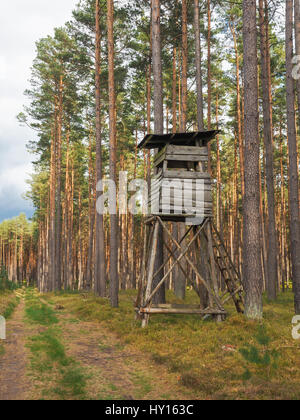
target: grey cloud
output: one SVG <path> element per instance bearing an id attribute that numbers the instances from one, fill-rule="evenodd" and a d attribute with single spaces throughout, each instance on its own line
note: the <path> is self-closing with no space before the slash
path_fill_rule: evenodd
<path id="1" fill-rule="evenodd" d="M 54 0 L 50 2 L 46 0 L 16 0 L 12 1 L 1 0 L 0 27 L 0 220 L 15 216 L 22 212 L 30 216 L 33 210 L 30 202 L 21 198 L 27 189 L 26 180 L 31 169 L 31 157 L 26 150 L 26 145 L 28 141 L 34 138 L 34 133 L 25 127 L 19 127 L 15 116 L 22 110 L 25 99 L 23 95 L 24 90 L 29 87 L 30 67 L 35 56 L 35 42 L 39 39 L 53 33 L 54 28 L 62 25 L 71 18 L 71 13 L 77 3 L 77 0 Z M 13 17 L 8 20 L 8 16 Z"/>

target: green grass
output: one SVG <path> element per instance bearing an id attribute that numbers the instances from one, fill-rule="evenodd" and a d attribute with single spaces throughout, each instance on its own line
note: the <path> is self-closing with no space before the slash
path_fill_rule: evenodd
<path id="1" fill-rule="evenodd" d="M 1 342 L 0 345 L 0 357 L 4 355 L 5 353 L 5 348 L 3 344 Z"/>
<path id="2" fill-rule="evenodd" d="M 0 315 L 1 315 L 7 320 L 11 317 L 14 312 L 20 301 L 20 298 L 17 296 L 11 291 L 5 290 L 6 291 L 1 290 L 3 291 L 0 291 Z"/>
<path id="3" fill-rule="evenodd" d="M 21 299 L 17 296 L 12 291 L 4 290 L 6 291 L 0 290 L 0 315 L 2 316 L 7 320 L 11 318 L 16 308 L 19 304 Z M 5 345 L 0 340 L 0 357 L 2 357 L 5 353 Z"/>
<path id="4" fill-rule="evenodd" d="M 85 398 L 86 376 L 78 363 L 71 358 L 67 356 L 64 344 L 62 338 L 62 333 L 59 326 L 59 321 L 53 309 L 40 301 L 36 292 L 29 289 L 26 293 L 26 319 L 30 324 L 43 326 L 45 330 L 33 336 L 28 339 L 27 346 L 30 350 L 31 354 L 31 375 L 43 383 L 43 387 L 39 391 L 45 399 L 80 399 Z"/>
<path id="5" fill-rule="evenodd" d="M 49 391 L 48 395 L 56 395 L 62 399 L 82 398 L 85 396 L 86 376 L 80 366 L 71 358 L 66 355 L 65 348 L 61 341 L 60 335 L 57 330 L 49 329 L 47 331 L 39 334 L 31 338 L 28 344 L 31 354 L 31 369 L 42 378 L 48 379 L 49 384 L 45 384 Z M 52 372 L 52 376 L 45 376 L 50 373 Z"/>
<path id="6" fill-rule="evenodd" d="M 66 366 L 69 364 L 69 360 L 66 356 L 64 347 L 60 341 L 57 335 L 57 331 L 49 329 L 48 330 L 30 338 L 30 342 L 29 347 L 32 353 L 36 355 L 41 355 L 39 354 L 44 353 L 49 361 L 58 363 L 62 366 Z"/>
<path id="7" fill-rule="evenodd" d="M 135 291 L 127 291 L 120 294 L 120 308 L 112 310 L 107 300 L 79 294 L 65 294 L 51 295 L 51 299 L 65 307 L 81 319 L 88 320 L 97 320 L 110 330 L 116 333 L 123 343 L 132 345 L 140 351 L 149 353 L 155 362 L 167 367 L 169 371 L 177 374 L 179 383 L 189 390 L 191 398 L 246 399 L 300 399 L 300 387 L 299 342 L 293 340 L 291 335 L 292 327 L 291 321 L 294 313 L 292 292 L 280 295 L 276 303 L 264 302 L 264 319 L 262 323 L 246 320 L 244 316 L 237 314 L 231 304 L 226 308 L 230 314 L 224 323 L 218 324 L 210 320 L 202 321 L 198 316 L 152 316 L 148 329 L 141 329 L 140 323 L 134 320 L 133 302 L 135 295 Z M 196 297 L 193 292 L 188 292 L 187 302 L 196 303 Z M 167 299 L 172 302 L 180 303 L 170 292 Z M 253 352 L 248 361 L 243 350 L 251 351 L 251 347 Z M 265 364 L 255 363 L 255 359 L 264 360 Z M 262 327 L 264 334 L 259 332 Z M 256 355 L 252 349 L 256 348 Z"/>
<path id="8" fill-rule="evenodd" d="M 87 376 L 84 374 L 82 369 L 72 363 L 72 366 L 67 369 L 61 370 L 62 376 L 58 383 L 59 383 L 59 388 L 56 388 L 55 391 L 58 395 L 62 396 L 65 399 L 69 397 L 81 397 L 81 398 L 85 396 L 85 391 Z"/>
<path id="9" fill-rule="evenodd" d="M 26 306 L 25 311 L 27 320 L 31 323 L 36 323 L 45 326 L 49 326 L 57 324 L 59 322 L 54 310 L 48 305 L 40 301 L 39 297 L 36 291 L 32 289 L 27 289 L 25 297 L 26 302 Z"/>
<path id="10" fill-rule="evenodd" d="M 132 382 L 133 382 L 138 389 L 138 393 L 137 398 L 139 399 L 143 399 L 150 393 L 152 389 L 151 382 L 151 378 L 150 378 L 142 372 L 138 371 L 136 371 L 131 373 Z"/>
<path id="11" fill-rule="evenodd" d="M 21 300 L 17 297 L 14 297 L 7 305 L 3 313 L 4 318 L 7 320 L 11 317 L 14 312 L 20 301 Z"/>
<path id="12" fill-rule="evenodd" d="M 47 325 L 47 326 L 51 325 L 56 324 L 59 322 L 56 316 L 55 317 L 55 313 L 51 308 L 46 305 L 42 303 L 37 303 L 36 305 L 27 307 L 26 310 L 26 315 L 28 320 L 32 322 L 37 323 L 41 325 Z"/>

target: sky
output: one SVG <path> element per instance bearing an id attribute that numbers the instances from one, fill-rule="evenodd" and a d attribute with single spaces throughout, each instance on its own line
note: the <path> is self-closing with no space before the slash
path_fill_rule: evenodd
<path id="1" fill-rule="evenodd" d="M 22 198 L 28 188 L 26 183 L 32 170 L 31 161 L 35 158 L 27 152 L 26 147 L 28 141 L 34 139 L 35 134 L 28 128 L 19 126 L 16 116 L 21 111 L 26 100 L 23 93 L 29 86 L 30 68 L 35 57 L 35 42 L 42 37 L 53 34 L 53 29 L 62 25 L 71 18 L 72 12 L 78 1 L 74 0 L 1 0 L 0 23 L 0 222 L 5 219 L 17 216 L 21 213 L 25 213 L 28 217 L 32 217 L 33 211 L 31 202 Z"/>

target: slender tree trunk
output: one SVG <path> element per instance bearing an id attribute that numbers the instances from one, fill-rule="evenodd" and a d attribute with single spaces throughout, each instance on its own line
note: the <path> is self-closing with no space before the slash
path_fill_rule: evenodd
<path id="1" fill-rule="evenodd" d="M 195 36 L 196 58 L 196 74 L 197 96 L 197 115 L 198 131 L 204 131 L 204 118 L 203 93 L 202 70 L 202 58 L 201 49 L 200 26 L 199 0 L 194 0 L 194 26 Z"/>
<path id="2" fill-rule="evenodd" d="M 150 43 L 149 60 L 147 76 L 147 133 L 150 134 L 151 130 L 151 95 L 152 91 L 151 87 L 152 65 L 152 19 L 152 10 L 153 12 L 152 0 L 150 0 L 151 7 L 150 18 L 150 31 L 149 35 Z M 149 149 L 147 152 L 147 181 L 149 190 L 150 190 L 151 178 L 151 152 Z"/>
<path id="3" fill-rule="evenodd" d="M 88 244 L 87 249 L 86 272 L 86 278 L 85 280 L 87 289 L 90 290 L 92 286 L 92 262 L 93 258 L 94 238 L 94 234 L 95 208 L 93 204 L 93 185 L 95 184 L 94 177 L 93 169 L 92 150 L 92 136 L 90 132 L 89 145 L 89 227 Z"/>
<path id="4" fill-rule="evenodd" d="M 177 67 L 176 65 L 177 51 L 175 46 L 173 49 L 173 64 L 172 83 L 172 115 L 173 133 L 177 133 Z"/>
<path id="5" fill-rule="evenodd" d="M 245 94 L 244 116 L 245 120 L 244 128 L 245 136 L 245 186 L 244 209 L 244 242 L 243 247 L 244 271 L 244 282 L 246 295 L 245 304 L 245 313 L 248 318 L 253 319 L 261 319 L 263 314 L 262 295 L 262 278 L 261 255 L 261 247 L 259 246 L 261 238 L 260 234 L 261 230 L 259 213 L 260 209 L 259 185 L 259 147 L 258 124 L 258 76 L 257 69 L 258 65 L 257 54 L 257 33 L 256 10 L 256 0 L 243 0 L 243 26 L 244 48 L 244 72 Z"/>
<path id="6" fill-rule="evenodd" d="M 96 9 L 95 13 L 96 29 L 96 38 L 95 67 L 95 77 L 96 109 L 96 181 L 97 183 L 102 180 L 102 151 L 101 120 L 101 63 L 101 39 L 100 16 L 100 6 L 99 4 L 100 0 L 96 0 Z M 105 261 L 105 250 L 104 227 L 103 215 L 95 211 L 96 216 L 95 245 L 95 293 L 102 297 L 106 297 L 106 284 Z M 96 198 L 98 199 L 102 192 L 97 192 Z"/>
<path id="7" fill-rule="evenodd" d="M 220 149 L 220 138 L 218 134 L 216 138 L 217 142 L 217 228 L 219 232 L 223 235 L 222 222 L 222 183 L 221 170 Z M 216 98 L 216 120 L 217 130 L 219 127 L 219 94 L 217 91 Z M 232 227 L 235 226 L 233 222 Z M 233 247 L 230 248 L 233 250 Z"/>
<path id="8" fill-rule="evenodd" d="M 182 67 L 182 108 L 180 124 L 180 132 L 186 132 L 187 124 L 187 112 L 188 92 L 187 88 L 188 82 L 188 50 L 187 17 L 187 0 L 182 0 Z M 182 271 L 178 269 L 174 271 L 174 289 L 176 296 L 180 299 L 184 299 L 186 290 L 186 279 Z M 183 237 L 185 233 L 186 227 L 184 223 L 178 223 L 174 230 L 175 238 L 179 241 Z M 185 269 L 186 271 L 187 266 L 183 263 Z"/>
<path id="9" fill-rule="evenodd" d="M 207 45 L 207 108 L 208 106 L 207 115 L 207 122 L 208 130 L 211 130 L 211 111 L 212 97 L 211 68 L 211 0 L 207 0 L 207 10 L 208 22 Z M 211 175 L 212 172 L 211 161 L 211 145 L 212 144 L 208 143 L 208 171 Z"/>
<path id="10" fill-rule="evenodd" d="M 64 285 L 64 289 L 67 290 L 68 288 L 67 271 L 68 273 L 68 237 L 69 231 L 68 218 L 68 214 L 70 203 L 70 167 L 69 169 L 70 157 L 69 135 L 67 135 L 67 139 L 66 144 L 67 142 L 66 163 L 66 168 L 65 191 L 65 201 L 63 210 L 64 216 L 63 215 L 64 221 L 63 232 L 64 246 L 63 244 L 64 252 L 64 267 L 63 271 Z"/>
<path id="11" fill-rule="evenodd" d="M 74 199 L 74 169 L 72 161 L 71 176 L 69 187 L 69 206 L 67 210 L 68 214 L 68 228 L 67 239 L 68 237 L 67 244 L 67 282 L 68 290 L 74 290 L 73 261 L 73 229 Z"/>
<path id="12" fill-rule="evenodd" d="M 163 109 L 163 94 L 162 71 L 161 44 L 160 17 L 160 0 L 152 0 L 152 59 L 153 67 L 154 89 L 154 134 L 163 134 L 164 130 Z M 163 264 L 163 230 L 160 225 L 158 235 L 158 241 L 154 272 L 156 272 Z M 165 288 L 163 285 L 153 299 L 154 303 L 165 303 Z M 154 279 L 153 284 L 154 289 L 163 277 L 163 269 Z"/>
<path id="13" fill-rule="evenodd" d="M 188 46 L 187 23 L 187 0 L 182 0 L 182 102 L 181 125 L 181 131 L 184 132 L 186 131 L 187 121 L 187 105 L 188 97 L 187 99 L 188 94 L 187 89 L 188 91 L 188 80 L 187 82 L 188 74 L 187 76 L 188 68 Z"/>
<path id="14" fill-rule="evenodd" d="M 241 183 L 241 187 L 242 197 L 244 197 L 245 190 L 244 181 L 244 145 L 242 129 L 241 112 L 241 101 L 240 78 L 240 60 L 239 56 L 237 40 L 236 35 L 236 30 L 232 21 L 230 25 L 234 43 L 235 56 L 236 66 L 236 81 L 237 103 L 237 125 L 238 131 L 237 129 L 239 148 L 240 165 Z"/>
<path id="15" fill-rule="evenodd" d="M 274 175 L 274 161 L 273 122 L 272 109 L 271 82 L 268 59 L 269 41 L 268 39 L 269 25 L 267 13 L 264 12 L 264 4 L 263 0 L 259 0 L 260 26 L 261 63 L 261 76 L 263 95 L 264 134 L 264 138 L 266 154 L 266 170 L 268 213 L 268 236 L 267 259 L 267 269 L 268 273 L 267 280 L 267 291 L 269 300 L 275 300 L 277 296 L 278 273 L 277 260 L 277 253 L 278 255 L 277 244 L 276 224 L 275 215 L 275 198 Z M 266 12 L 268 5 L 266 3 Z"/>
<path id="16" fill-rule="evenodd" d="M 78 208 L 79 217 L 78 224 L 78 290 L 82 290 L 83 288 L 83 248 L 82 227 L 82 196 L 81 187 L 79 187 Z"/>
<path id="17" fill-rule="evenodd" d="M 52 131 L 51 150 L 50 175 L 50 197 L 49 220 L 48 247 L 49 247 L 49 276 L 47 288 L 48 291 L 52 291 L 55 290 L 55 269 L 56 265 L 55 254 L 55 222 L 56 208 L 55 201 L 56 179 L 56 158 L 55 160 L 56 152 L 56 141 L 55 130 Z"/>
<path id="18" fill-rule="evenodd" d="M 294 0 L 294 9 L 295 29 L 295 38 L 296 54 L 299 58 L 300 56 L 300 1 L 298 0 Z M 299 130 L 300 128 L 300 79 L 299 77 L 296 81 L 297 96 L 298 112 Z"/>
<path id="19" fill-rule="evenodd" d="M 286 0 L 286 66 L 287 70 L 286 81 L 287 107 L 288 144 L 289 152 L 289 176 L 290 192 L 289 196 L 290 206 L 290 234 L 291 246 L 292 268 L 293 283 L 295 295 L 295 308 L 296 314 L 300 314 L 300 236 L 299 213 L 299 180 L 297 156 L 297 143 L 296 126 L 295 103 L 295 99 L 294 80 L 292 76 L 293 66 L 292 60 L 293 58 L 293 0 Z"/>
<path id="20" fill-rule="evenodd" d="M 62 130 L 63 108 L 63 76 L 60 76 L 59 89 L 58 121 L 57 134 L 56 166 L 56 205 L 56 264 L 56 277 L 55 282 L 58 290 L 61 290 L 61 274 L 62 270 L 61 261 L 61 239 L 62 231 L 61 198 L 61 176 L 62 138 Z"/>
<path id="21" fill-rule="evenodd" d="M 116 111 L 115 88 L 114 65 L 114 0 L 107 0 L 107 17 L 108 39 L 108 59 L 109 81 L 109 127 L 110 149 L 110 180 L 115 182 L 115 186 L 117 181 L 116 166 Z M 117 214 L 111 214 L 110 217 L 110 291 L 111 307 L 118 307 L 119 284 L 118 269 L 118 219 Z"/>

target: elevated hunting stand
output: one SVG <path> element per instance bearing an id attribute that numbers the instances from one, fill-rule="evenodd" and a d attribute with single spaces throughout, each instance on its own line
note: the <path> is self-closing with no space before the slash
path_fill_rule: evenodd
<path id="1" fill-rule="evenodd" d="M 161 135 L 147 135 L 138 147 L 142 149 L 155 149 L 157 153 L 154 158 L 154 174 L 149 195 L 150 216 L 145 221 L 144 250 L 141 276 L 139 280 L 138 296 L 136 303 L 136 312 L 141 317 L 143 328 L 148 324 L 150 314 L 196 314 L 204 316 L 213 316 L 219 321 L 224 320 L 227 314 L 224 305 L 232 298 L 238 313 L 243 313 L 242 283 L 241 277 L 233 262 L 222 238 L 213 222 L 212 180 L 207 170 L 208 162 L 208 143 L 217 135 L 219 131 L 206 131 L 202 132 Z M 182 271 L 189 284 L 193 286 L 200 299 L 199 305 L 176 305 L 164 304 L 154 305 L 153 300 L 160 288 L 164 286 L 175 266 Z M 163 244 L 168 255 L 161 267 L 155 273 L 155 261 L 157 252 L 160 227 L 164 231 Z M 168 222 L 186 224 L 183 237 L 177 241 L 171 233 Z M 203 292 L 207 297 L 207 305 L 201 302 Z M 153 287 L 153 280 L 159 276 L 161 280 Z M 165 268 L 172 261 L 168 269 Z"/>

